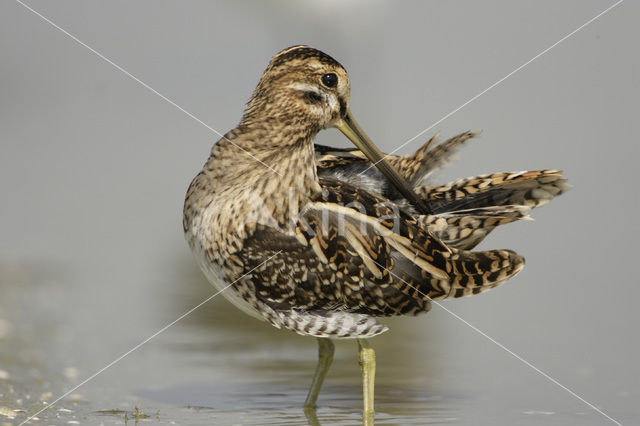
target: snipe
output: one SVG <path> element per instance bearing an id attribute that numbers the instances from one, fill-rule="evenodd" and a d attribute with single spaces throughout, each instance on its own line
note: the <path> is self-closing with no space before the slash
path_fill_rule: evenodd
<path id="1" fill-rule="evenodd" d="M 471 251 L 495 226 L 528 217 L 527 211 L 545 203 L 566 189 L 565 180 L 559 171 L 500 173 L 465 179 L 442 186 L 425 186 L 424 180 L 473 134 L 466 132 L 431 149 L 431 140 L 410 157 L 383 156 L 354 120 L 348 108 L 350 88 L 348 74 L 338 62 L 321 51 L 305 46 L 293 46 L 273 56 L 248 104 L 240 124 L 216 143 L 202 170 L 193 180 L 186 195 L 183 224 L 186 238 L 207 278 L 220 290 L 232 284 L 223 294 L 241 309 L 276 326 L 319 338 L 319 363 L 304 406 L 312 410 L 333 356 L 334 346 L 330 339 L 357 338 L 363 377 L 364 423 L 372 423 L 375 364 L 375 355 L 367 340 L 387 330 L 378 317 L 427 313 L 431 300 L 473 295 L 495 287 L 521 271 L 525 259 L 510 250 Z M 332 127 L 338 128 L 359 148 L 348 150 L 313 145 L 313 139 L 320 130 Z"/>

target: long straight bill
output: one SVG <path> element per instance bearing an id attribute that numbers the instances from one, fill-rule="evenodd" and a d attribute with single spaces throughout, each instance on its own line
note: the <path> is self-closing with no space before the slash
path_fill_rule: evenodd
<path id="1" fill-rule="evenodd" d="M 357 123 L 348 109 L 347 114 L 336 126 L 356 147 L 362 151 L 365 155 L 389 180 L 401 194 L 423 214 L 432 214 L 432 212 L 426 203 L 418 197 L 409 184 L 395 169 L 384 160 L 384 155 L 370 139 Z"/>

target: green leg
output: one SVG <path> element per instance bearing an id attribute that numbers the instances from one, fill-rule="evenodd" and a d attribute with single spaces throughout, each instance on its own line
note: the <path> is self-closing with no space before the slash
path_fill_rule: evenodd
<path id="1" fill-rule="evenodd" d="M 305 414 L 309 426 L 321 426 L 321 425 L 318 419 L 315 407 L 310 407 L 312 408 L 305 408 Z"/>
<path id="2" fill-rule="evenodd" d="M 366 426 L 373 425 L 374 411 L 374 391 L 375 369 L 376 365 L 374 349 L 370 346 L 368 341 L 364 339 L 357 339 L 359 352 L 358 360 L 362 371 L 363 381 L 363 424 Z"/>
<path id="3" fill-rule="evenodd" d="M 334 352 L 334 345 L 329 338 L 317 338 L 318 342 L 318 362 L 315 374 L 313 378 L 310 390 L 305 401 L 305 412 L 310 410 L 315 411 L 316 402 L 326 374 L 333 360 Z"/>

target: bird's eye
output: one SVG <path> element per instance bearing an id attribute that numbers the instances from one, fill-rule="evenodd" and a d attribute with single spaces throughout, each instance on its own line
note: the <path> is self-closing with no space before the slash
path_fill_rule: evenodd
<path id="1" fill-rule="evenodd" d="M 324 85 L 331 88 L 336 87 L 336 86 L 338 82 L 338 78 L 336 74 L 334 73 L 327 73 L 322 76 L 321 80 Z"/>

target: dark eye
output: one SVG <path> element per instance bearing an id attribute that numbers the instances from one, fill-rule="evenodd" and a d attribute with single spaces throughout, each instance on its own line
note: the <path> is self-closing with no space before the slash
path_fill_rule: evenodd
<path id="1" fill-rule="evenodd" d="M 338 78 L 336 74 L 334 73 L 327 73 L 322 76 L 321 80 L 324 85 L 331 88 L 336 87 L 336 86 L 338 82 Z"/>

